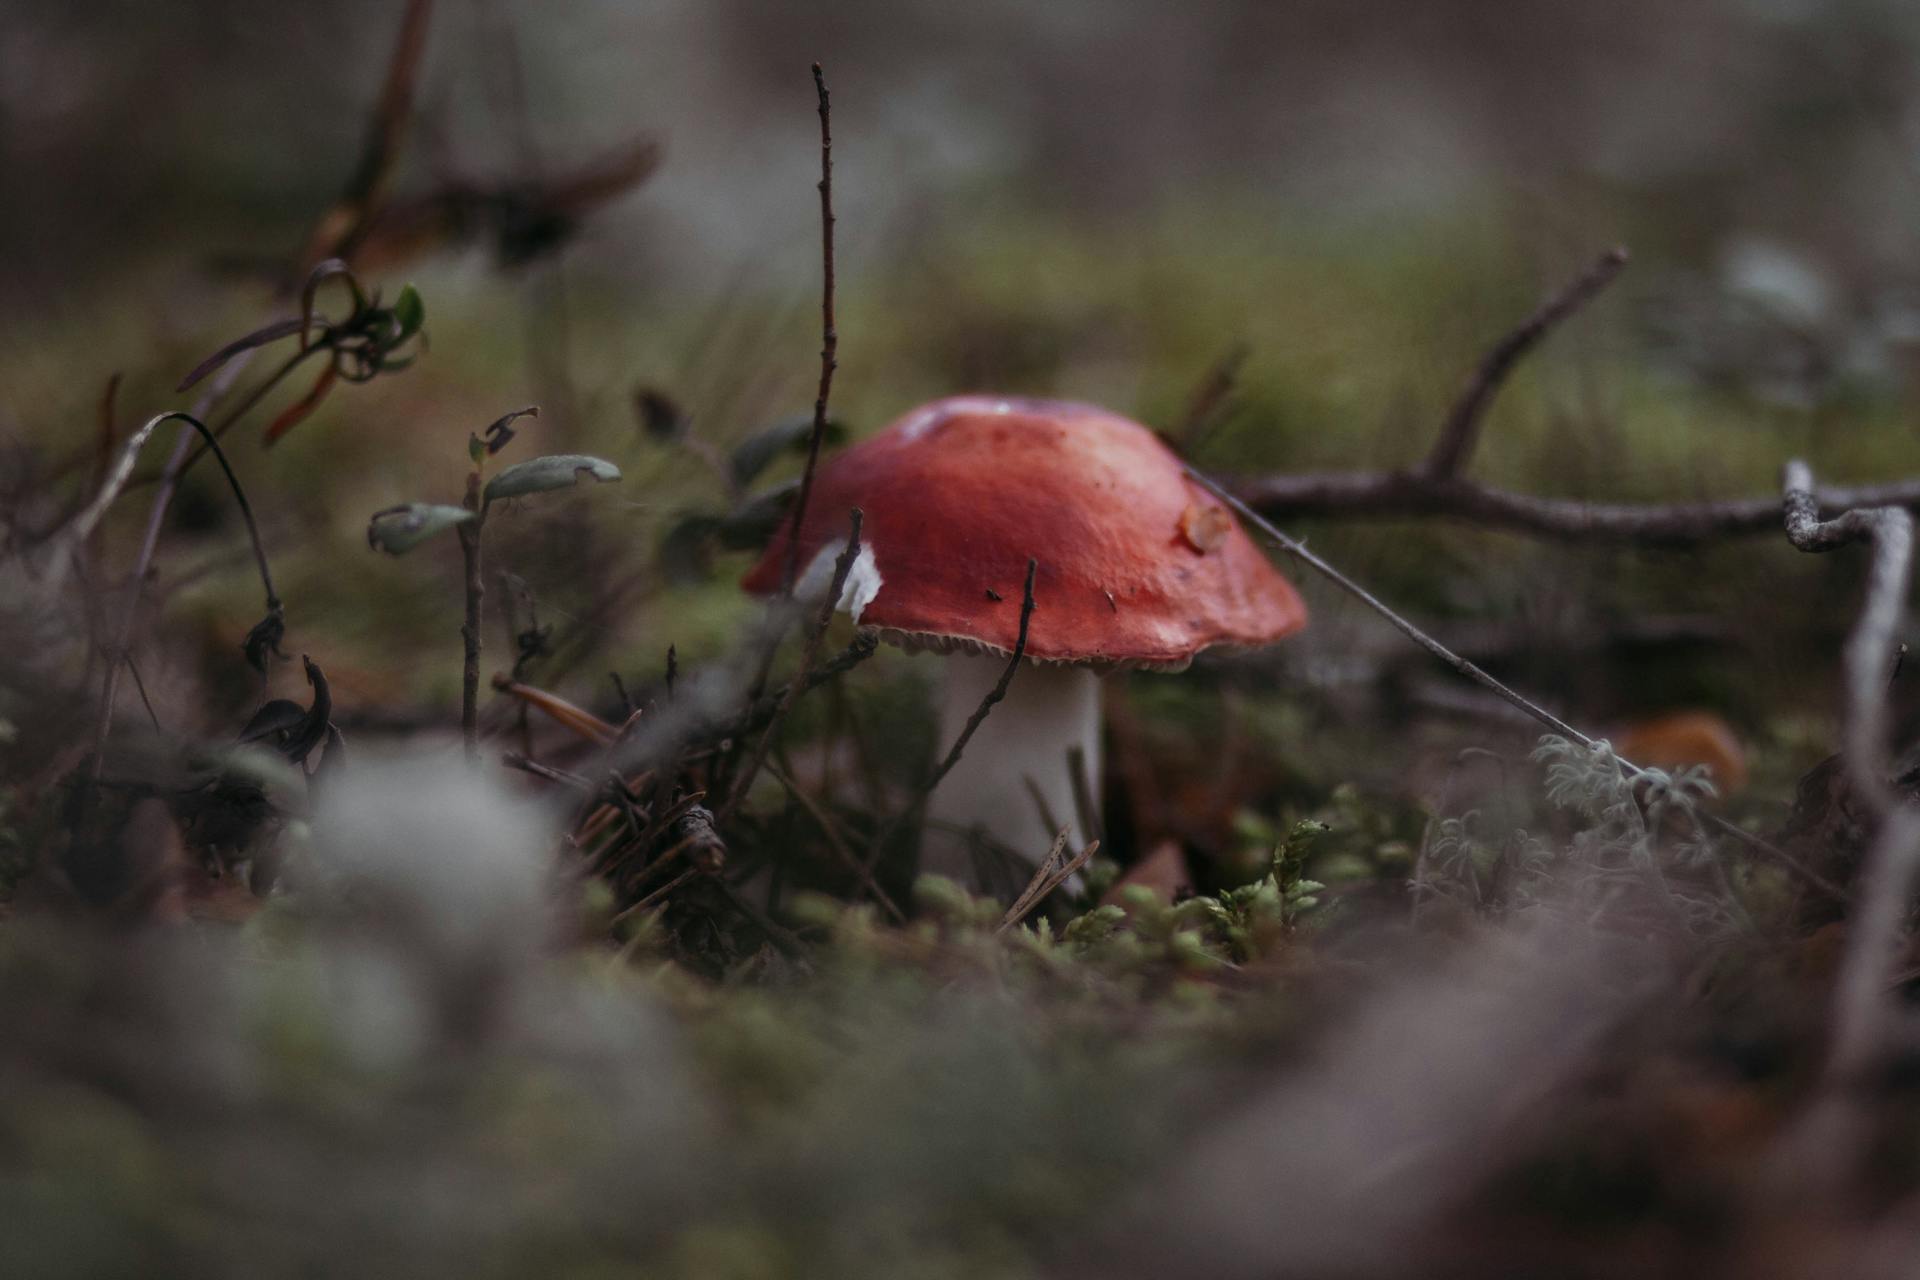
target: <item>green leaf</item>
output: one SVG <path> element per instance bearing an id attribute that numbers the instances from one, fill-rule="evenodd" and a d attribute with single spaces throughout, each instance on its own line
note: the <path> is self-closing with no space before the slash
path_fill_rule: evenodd
<path id="1" fill-rule="evenodd" d="M 424 323 L 425 315 L 423 300 L 414 286 L 410 282 L 402 288 L 391 310 L 399 327 L 392 345 L 397 345 L 419 332 Z"/>
<path id="2" fill-rule="evenodd" d="M 419 503 L 411 503 L 377 512 L 370 519 L 367 533 L 369 546 L 396 556 L 404 554 L 431 538 L 475 519 L 475 513 L 462 507 Z"/>
<path id="3" fill-rule="evenodd" d="M 1293 825 L 1281 846 L 1274 852 L 1273 873 L 1284 882 L 1297 877 L 1313 845 L 1332 829 L 1328 824 L 1312 819 L 1302 819 Z"/>
<path id="4" fill-rule="evenodd" d="M 812 434 L 812 417 L 808 415 L 785 419 L 750 435 L 733 449 L 730 459 L 731 472 L 736 486 L 744 489 L 785 450 L 805 448 Z M 846 434 L 844 424 L 829 418 L 823 443 L 838 443 Z"/>
<path id="5" fill-rule="evenodd" d="M 548 455 L 517 464 L 504 470 L 485 486 L 484 497 L 489 502 L 574 486 L 580 474 L 585 474 L 600 482 L 615 482 L 622 476 L 615 464 L 587 455 Z"/>

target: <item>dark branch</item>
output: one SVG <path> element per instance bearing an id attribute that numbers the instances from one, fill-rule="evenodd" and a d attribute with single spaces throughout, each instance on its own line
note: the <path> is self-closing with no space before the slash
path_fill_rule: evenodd
<path id="1" fill-rule="evenodd" d="M 73 521 L 72 535 L 75 551 L 123 488 L 136 460 L 157 428 L 168 421 L 179 421 L 199 434 L 214 453 L 230 485 L 245 523 L 266 597 L 267 619 L 255 632 L 267 629 L 277 639 L 282 606 L 275 592 L 257 525 L 244 491 L 212 432 L 194 415 L 176 411 L 155 416 L 130 438 L 99 496 Z M 111 727 L 121 667 L 119 656 L 129 653 L 138 617 L 141 589 L 157 546 L 162 517 L 173 490 L 166 488 L 157 495 L 129 581 L 130 598 L 114 655 L 110 655 L 96 728 L 91 776 L 97 779 Z M 193 437 L 183 430 L 172 457 L 182 457 L 182 444 Z"/>
<path id="2" fill-rule="evenodd" d="M 818 615 L 807 634 L 796 677 L 785 686 L 752 756 L 735 780 L 727 797 L 718 810 L 717 820 L 723 821 L 744 797 L 763 765 L 781 721 L 802 689 L 818 655 L 819 648 L 846 587 L 848 577 L 861 549 L 862 510 L 856 507 L 850 510 L 850 534 L 844 550 L 836 562 L 833 574 Z"/>
<path id="3" fill-rule="evenodd" d="M 1629 258 L 1626 249 L 1617 246 L 1600 257 L 1588 270 L 1546 301 L 1536 311 L 1486 353 L 1448 415 L 1423 471 L 1435 478 L 1455 475 L 1470 461 L 1486 411 L 1515 365 L 1548 333 L 1598 294 L 1624 267 Z"/>
<path id="4" fill-rule="evenodd" d="M 1456 477 L 1431 477 L 1415 471 L 1326 473 L 1253 477 L 1235 481 L 1230 488 L 1238 498 L 1270 519 L 1306 517 L 1440 518 L 1549 539 L 1675 547 L 1693 546 L 1726 538 L 1777 533 L 1781 517 L 1780 498 L 1772 496 L 1672 504 L 1595 503 L 1502 491 Z M 1817 487 L 1811 492 L 1819 510 L 1834 512 L 1865 506 L 1920 508 L 1920 478 L 1859 487 Z"/>
<path id="5" fill-rule="evenodd" d="M 832 816 L 790 776 L 769 761 L 764 767 L 808 813 L 827 840 L 836 857 L 848 871 L 861 881 L 862 887 L 896 923 L 906 923 L 907 916 L 878 882 L 873 873 L 849 847 Z"/>
<path id="6" fill-rule="evenodd" d="M 812 671 L 796 676 L 794 682 L 756 700 L 747 710 L 720 724 L 700 727 L 691 736 L 695 741 L 716 742 L 736 738 L 770 722 L 784 700 L 808 692 L 838 677 L 873 655 L 878 646 L 877 637 L 871 633 L 860 633 L 845 649 Z M 792 691 L 798 685 L 798 694 Z"/>
<path id="7" fill-rule="evenodd" d="M 821 445 L 827 430 L 827 409 L 834 372 L 837 367 L 837 336 L 834 307 L 835 287 L 832 193 L 832 173 L 829 93 L 820 64 L 814 63 L 811 69 L 817 92 L 821 142 L 821 177 L 818 187 L 821 208 L 823 277 L 822 298 L 823 341 L 820 373 L 807 459 L 791 520 L 788 553 L 782 580 L 782 594 L 790 594 L 797 576 L 802 524 L 809 501 Z"/>
<path id="8" fill-rule="evenodd" d="M 908 804 L 877 829 L 871 842 L 865 866 L 869 874 L 875 869 L 894 833 L 917 819 L 932 792 L 959 761 L 967 744 L 996 704 L 1003 700 L 1024 655 L 1028 640 L 1030 620 L 1035 606 L 1034 586 L 1037 573 L 1037 559 L 1029 558 L 1016 642 L 1000 678 L 970 716 L 945 757 Z"/>
<path id="9" fill-rule="evenodd" d="M 397 169 L 412 111 L 432 14 L 432 0 L 411 0 L 402 18 L 378 100 L 369 119 L 359 158 L 339 200 L 324 216 L 312 234 L 299 265 L 302 271 L 321 259 L 350 256 L 382 204 Z"/>
<path id="10" fill-rule="evenodd" d="M 1038 560 L 1030 558 L 1026 575 L 1016 643 L 999 679 L 968 719 L 943 761 L 923 786 L 915 808 L 924 803 L 926 798 L 958 763 L 967 744 L 995 706 L 1003 700 L 1024 655 L 1028 639 L 1030 619 L 1035 606 L 1034 588 Z"/>
<path id="11" fill-rule="evenodd" d="M 1885 687 L 1898 647 L 1897 632 L 1905 606 L 1912 554 L 1913 522 L 1907 510 L 1892 506 L 1850 510 L 1830 520 L 1820 520 L 1810 470 L 1803 461 L 1790 460 L 1783 469 L 1783 511 L 1786 536 L 1797 549 L 1811 553 L 1829 552 L 1856 542 L 1871 543 L 1873 556 L 1864 605 L 1846 644 L 1844 656 L 1847 692 L 1843 718 L 1843 753 L 1850 778 L 1861 795 L 1882 813 L 1896 801 L 1888 782 L 1888 711 Z"/>
<path id="12" fill-rule="evenodd" d="M 1901 508 L 1855 509 L 1828 521 L 1819 519 L 1810 469 L 1797 459 L 1784 467 L 1782 502 L 1786 535 L 1794 547 L 1810 553 L 1828 552 L 1858 542 L 1871 543 L 1873 554 L 1864 603 L 1844 650 L 1846 694 L 1842 728 L 1842 757 L 1852 789 L 1878 813 L 1881 826 L 1866 859 L 1834 999 L 1831 1049 L 1825 1072 L 1828 1089 L 1844 1090 L 1874 1063 L 1880 1051 L 1890 979 L 1888 970 L 1908 914 L 1920 861 L 1920 817 L 1907 808 L 1889 783 L 1887 674 L 1898 652 L 1897 631 L 1904 613 L 1911 580 L 1913 521 Z"/>
<path id="13" fill-rule="evenodd" d="M 588 779 L 579 774 L 544 764 L 518 752 L 508 751 L 501 756 L 503 766 L 521 771 L 550 782 L 562 785 L 581 792 L 591 792 L 594 786 Z"/>

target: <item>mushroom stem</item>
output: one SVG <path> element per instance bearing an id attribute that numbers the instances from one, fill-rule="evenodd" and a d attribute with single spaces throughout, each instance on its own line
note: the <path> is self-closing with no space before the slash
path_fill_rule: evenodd
<path id="1" fill-rule="evenodd" d="M 1079 820 L 1069 760 L 1073 748 L 1081 750 L 1096 806 L 1100 773 L 1100 680 L 1088 666 L 1025 664 L 1013 677 L 1004 700 L 994 707 L 928 801 L 929 824 L 923 840 L 921 868 L 991 892 L 1003 888 L 1001 880 L 1023 881 L 1030 870 L 984 877 L 979 873 L 993 862 L 976 863 L 968 833 L 978 831 L 997 844 L 1037 862 L 1057 834 L 1057 825 L 1069 828 L 1069 848 L 1082 848 L 1088 837 Z M 939 723 L 942 742 L 952 742 L 1007 666 L 1004 656 L 955 654 L 945 657 Z"/>

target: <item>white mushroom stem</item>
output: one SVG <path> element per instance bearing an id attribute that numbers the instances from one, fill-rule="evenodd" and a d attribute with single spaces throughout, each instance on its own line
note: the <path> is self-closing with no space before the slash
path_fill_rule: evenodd
<path id="1" fill-rule="evenodd" d="M 996 705 L 967 744 L 961 758 L 929 797 L 921 870 L 949 876 L 973 887 L 998 888 L 994 883 L 981 885 L 966 833 L 978 831 L 1037 865 L 1058 832 L 1048 822 L 1069 828 L 1069 847 L 1077 852 L 1086 842 L 1075 799 L 1070 757 L 1076 747 L 1082 755 L 1092 803 L 1099 804 L 1101 680 L 1083 665 L 1043 665 L 1027 662 L 1015 673 L 1004 700 Z M 994 655 L 953 654 L 945 656 L 939 720 L 940 752 L 948 749 L 1004 672 L 1007 659 Z"/>

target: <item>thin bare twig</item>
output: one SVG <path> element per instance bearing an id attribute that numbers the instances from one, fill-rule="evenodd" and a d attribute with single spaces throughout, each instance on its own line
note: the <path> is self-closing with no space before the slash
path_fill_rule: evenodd
<path id="1" fill-rule="evenodd" d="M 861 551 L 862 509 L 850 509 L 850 534 L 845 548 L 836 561 L 832 577 L 818 614 L 807 634 L 796 676 L 785 687 L 747 765 L 735 776 L 730 790 L 717 815 L 723 822 L 744 797 L 763 765 L 781 721 L 786 715 L 817 659 L 819 648 L 843 593 L 851 570 Z"/>
<path id="2" fill-rule="evenodd" d="M 1779 495 L 1670 504 L 1598 503 L 1526 494 L 1493 488 L 1459 477 L 1431 477 L 1415 471 L 1362 472 L 1358 471 L 1246 477 L 1232 481 L 1231 489 L 1242 500 L 1271 519 L 1299 517 L 1406 519 L 1443 519 L 1550 540 L 1612 543 L 1674 548 L 1691 547 L 1735 537 L 1779 534 L 1781 511 Z M 1826 513 L 1886 505 L 1920 510 L 1920 477 L 1882 484 L 1852 487 L 1816 486 L 1812 492 L 1817 507 Z"/>
<path id="3" fill-rule="evenodd" d="M 110 375 L 105 387 L 99 409 L 97 448 L 95 471 L 96 483 L 103 482 L 111 464 L 113 442 L 117 432 L 117 403 L 123 375 L 117 371 Z"/>
<path id="4" fill-rule="evenodd" d="M 1794 547 L 1810 553 L 1828 552 L 1856 542 L 1871 543 L 1873 553 L 1864 603 L 1843 651 L 1846 694 L 1842 723 L 1842 762 L 1854 790 L 1880 818 L 1880 828 L 1868 852 L 1834 998 L 1830 1053 L 1824 1073 L 1830 1088 L 1854 1082 L 1875 1061 L 1882 1043 L 1889 966 L 1907 917 L 1920 864 L 1920 815 L 1904 804 L 1889 782 L 1889 712 L 1884 681 L 1898 650 L 1897 636 L 1911 581 L 1913 521 L 1906 509 L 1856 509 L 1828 521 L 1819 520 L 1810 468 L 1797 458 L 1783 467 L 1783 512 L 1786 535 Z"/>
<path id="5" fill-rule="evenodd" d="M 1056 835 L 1054 843 L 1026 887 L 1011 905 L 996 929 L 996 933 L 1004 933 L 1019 924 L 1051 894 L 1082 868 L 1100 848 L 1100 840 L 1092 840 L 1076 855 L 1069 859 L 1063 857 L 1069 830 L 1062 828 Z"/>
<path id="6" fill-rule="evenodd" d="M 896 923 L 905 923 L 906 915 L 877 881 L 872 871 L 866 867 L 848 845 L 833 817 L 789 775 L 770 761 L 763 766 L 807 812 L 826 837 L 829 845 L 845 868 L 861 881 L 862 886 Z"/>
<path id="7" fill-rule="evenodd" d="M 1222 500 L 1283 550 L 1377 612 L 1404 635 L 1458 673 L 1478 683 L 1556 733 L 1588 747 L 1594 741 L 1557 716 L 1522 695 L 1434 639 L 1302 543 L 1285 533 L 1215 480 L 1189 465 L 1184 469 L 1190 478 Z"/>
<path id="8" fill-rule="evenodd" d="M 1448 415 L 1423 469 L 1427 477 L 1440 478 L 1456 475 L 1471 458 L 1486 411 L 1514 366 L 1555 327 L 1597 295 L 1626 265 L 1629 253 L 1622 247 L 1611 248 L 1576 279 L 1545 301 L 1537 310 L 1486 353 Z"/>
<path id="9" fill-rule="evenodd" d="M 462 732 L 466 755 L 470 765 L 479 763 L 478 708 L 479 665 L 483 642 L 481 629 L 482 609 L 485 592 L 482 559 L 482 528 L 485 523 L 478 468 L 469 473 L 463 504 L 476 518 L 455 527 L 464 562 L 465 611 L 463 623 Z"/>
<path id="10" fill-rule="evenodd" d="M 371 114 L 357 163 L 339 200 L 329 209 L 313 232 L 298 264 L 302 274 L 323 259 L 350 256 L 383 204 L 399 160 L 412 111 L 419 70 L 423 60 L 433 7 L 432 0 L 410 0 L 399 27 L 378 100 Z"/>
<path id="11" fill-rule="evenodd" d="M 1552 731 L 1584 747 L 1593 748 L 1597 741 L 1532 701 L 1434 639 L 1297 540 L 1288 535 L 1216 481 L 1188 465 L 1185 472 L 1198 484 L 1209 490 L 1282 549 L 1373 609 L 1404 635 L 1461 675 L 1474 681 Z M 1775 860 L 1838 901 L 1845 901 L 1845 892 L 1774 845 L 1717 815 L 1705 814 L 1705 823 Z M 1633 775 L 1644 771 L 1621 757 L 1619 763 Z"/>
<path id="12" fill-rule="evenodd" d="M 1244 342 L 1235 342 L 1209 370 L 1192 394 L 1178 426 L 1174 430 L 1173 437 L 1182 453 L 1191 456 L 1203 443 L 1220 421 L 1225 406 L 1236 382 L 1239 370 L 1250 354 L 1251 348 Z"/>
<path id="13" fill-rule="evenodd" d="M 129 673 L 132 677 L 141 702 L 149 717 L 150 722 L 156 734 L 163 733 L 161 725 L 149 696 L 143 679 L 131 653 L 127 652 L 123 656 Z"/>
<path id="14" fill-rule="evenodd" d="M 649 822 L 631 846 L 631 850 L 643 853 L 659 839 L 660 835 L 701 805 L 706 793 L 696 790 L 671 803 L 667 802 L 663 793 L 658 793 L 652 806 Z M 614 856 L 611 852 L 605 863 L 605 870 L 611 870 L 625 860 L 625 855 Z"/>
<path id="15" fill-rule="evenodd" d="M 722 877 L 715 877 L 714 882 L 731 904 L 763 933 L 774 946 L 790 959 L 803 960 L 805 951 L 804 944 L 798 936 L 774 920 L 764 911 L 737 890 Z"/>
<path id="16" fill-rule="evenodd" d="M 73 534 L 76 552 L 86 533 L 103 515 L 125 483 L 141 450 L 159 426 L 169 421 L 179 421 L 202 437 L 217 459 L 229 483 L 246 526 L 265 593 L 269 619 L 278 617 L 282 607 L 274 588 L 259 532 L 247 497 L 217 440 L 200 419 L 189 413 L 175 411 L 155 416 L 131 437 L 99 497 L 76 519 Z M 141 590 L 157 544 L 159 528 L 171 490 L 163 488 L 155 500 L 141 548 L 128 581 L 130 598 L 115 649 L 109 657 L 95 733 L 91 776 L 97 780 L 103 763 L 106 742 L 110 733 L 123 655 L 129 653 L 138 618 Z M 182 430 L 181 441 L 192 439 L 192 433 Z M 182 456 L 177 445 L 173 457 Z"/>
<path id="17" fill-rule="evenodd" d="M 652 891 L 629 907 L 622 910 L 613 917 L 609 924 L 619 925 L 665 898 L 693 878 L 704 873 L 702 868 L 695 866 L 686 869 L 667 883 Z"/>
<path id="18" fill-rule="evenodd" d="M 809 502 L 821 444 L 827 429 L 827 407 L 834 373 L 837 366 L 837 337 L 834 308 L 835 292 L 830 115 L 830 98 L 820 63 L 811 65 L 817 94 L 821 142 L 821 178 L 818 184 L 821 211 L 823 279 L 822 298 L 823 341 L 820 373 L 807 459 L 791 518 L 788 554 L 782 577 L 782 595 L 790 594 L 797 578 L 802 524 Z"/>
<path id="19" fill-rule="evenodd" d="M 1630 543 L 1644 547 L 1691 547 L 1733 537 L 1755 537 L 1780 533 L 1780 496 L 1772 495 L 1690 503 L 1596 503 L 1496 489 L 1456 476 L 1440 478 L 1406 470 L 1390 472 L 1308 472 L 1291 476 L 1247 476 L 1231 486 L 1240 499 L 1272 520 L 1302 516 L 1391 520 L 1452 520 L 1480 528 L 1583 543 Z M 1866 507 L 1920 508 L 1920 478 L 1870 486 L 1815 486 L 1811 493 L 1817 508 L 1830 513 Z"/>
<path id="20" fill-rule="evenodd" d="M 508 751 L 502 754 L 502 764 L 506 767 L 525 772 L 533 776 L 583 792 L 592 792 L 594 788 L 589 779 L 577 773 L 541 763 L 517 752 Z"/>
<path id="21" fill-rule="evenodd" d="M 1037 570 L 1037 559 L 1030 558 L 1028 563 L 1016 642 L 1000 678 L 969 717 L 944 759 L 922 787 L 914 808 L 924 803 L 926 798 L 958 763 L 967 744 L 996 705 L 1003 700 L 1023 657 L 1028 640 L 1030 619 L 1035 607 L 1034 587 Z"/>
<path id="22" fill-rule="evenodd" d="M 1007 664 L 999 679 L 970 716 L 939 766 L 918 789 L 911 801 L 875 832 L 864 867 L 870 874 L 876 867 L 890 839 L 904 825 L 918 817 L 933 791 L 958 762 L 967 744 L 996 704 L 1003 700 L 1024 655 L 1028 639 L 1030 620 L 1035 607 L 1034 587 L 1038 560 L 1030 557 L 1026 573 L 1017 638 Z"/>
<path id="23" fill-rule="evenodd" d="M 554 721 L 586 741 L 602 747 L 609 746 L 618 741 L 620 729 L 579 706 L 547 691 L 501 675 L 496 675 L 492 682 L 493 689 L 516 699 L 525 707 L 537 708 Z"/>
<path id="24" fill-rule="evenodd" d="M 1872 544 L 1873 556 L 1863 607 L 1845 646 L 1846 705 L 1843 720 L 1843 760 L 1852 784 L 1877 812 L 1884 813 L 1896 800 L 1888 782 L 1888 707 L 1884 686 L 1898 647 L 1897 631 L 1905 605 L 1912 555 L 1913 523 L 1908 511 L 1893 507 L 1851 510 L 1831 520 L 1821 521 L 1815 501 L 1811 470 L 1797 458 L 1783 466 L 1782 503 L 1786 535 L 1794 547 L 1805 552 L 1822 554 L 1859 541 Z"/>
<path id="25" fill-rule="evenodd" d="M 873 655 L 878 646 L 877 637 L 870 633 L 859 633 L 845 649 L 810 672 L 797 674 L 793 682 L 754 701 L 750 707 L 728 720 L 712 726 L 699 728 L 692 737 L 709 741 L 734 739 L 770 722 L 781 703 L 797 687 L 800 696 L 836 678 Z"/>

